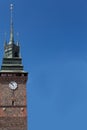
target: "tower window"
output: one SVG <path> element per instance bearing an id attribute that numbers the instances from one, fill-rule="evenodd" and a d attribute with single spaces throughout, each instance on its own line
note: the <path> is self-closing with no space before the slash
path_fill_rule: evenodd
<path id="1" fill-rule="evenodd" d="M 12 101 L 12 106 L 14 106 L 14 101 Z"/>

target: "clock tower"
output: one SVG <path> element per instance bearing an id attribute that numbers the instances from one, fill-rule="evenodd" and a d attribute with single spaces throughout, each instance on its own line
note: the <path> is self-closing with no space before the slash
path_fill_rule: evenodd
<path id="1" fill-rule="evenodd" d="M 10 7 L 11 13 L 10 33 L 10 39 L 8 43 L 6 41 L 4 44 L 4 56 L 3 56 L 1 68 L 0 73 L 0 130 L 27 130 L 27 112 L 26 95 L 26 84 L 28 77 L 28 73 L 24 71 L 22 63 L 22 59 L 20 55 L 20 47 L 19 42 L 15 42 L 14 39 L 13 22 L 12 14 L 13 10 L 13 6 L 11 3 Z"/>

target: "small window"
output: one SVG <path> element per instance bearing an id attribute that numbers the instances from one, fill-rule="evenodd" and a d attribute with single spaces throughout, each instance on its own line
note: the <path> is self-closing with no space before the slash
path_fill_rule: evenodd
<path id="1" fill-rule="evenodd" d="M 12 101 L 12 106 L 14 106 L 14 101 Z"/>

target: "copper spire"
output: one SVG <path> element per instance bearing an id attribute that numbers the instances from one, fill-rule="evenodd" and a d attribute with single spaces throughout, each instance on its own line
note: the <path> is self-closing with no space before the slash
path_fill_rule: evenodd
<path id="1" fill-rule="evenodd" d="M 11 19 L 10 30 L 10 40 L 9 44 L 13 44 L 14 42 L 14 37 L 13 24 L 13 4 L 10 4 L 11 15 Z"/>

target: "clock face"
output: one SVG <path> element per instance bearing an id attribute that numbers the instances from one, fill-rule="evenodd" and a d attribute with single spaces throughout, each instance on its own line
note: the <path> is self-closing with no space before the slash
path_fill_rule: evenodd
<path id="1" fill-rule="evenodd" d="M 13 90 L 14 90 L 18 87 L 16 82 L 15 81 L 11 81 L 9 84 L 9 88 Z"/>

